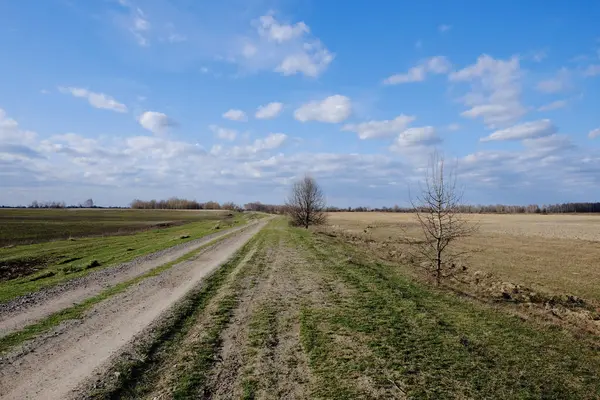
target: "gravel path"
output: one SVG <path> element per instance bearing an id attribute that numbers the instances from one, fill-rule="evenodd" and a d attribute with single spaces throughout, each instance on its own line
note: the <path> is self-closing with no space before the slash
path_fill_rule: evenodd
<path id="1" fill-rule="evenodd" d="M 13 357 L 8 357 L 0 361 L 0 396 L 4 399 L 63 399 L 76 396 L 73 391 L 79 383 L 90 377 L 125 345 L 179 301 L 207 275 L 220 266 L 265 225 L 267 221 L 261 221 L 224 239 L 202 253 L 197 258 L 181 263 L 157 276 L 145 279 L 123 292 L 98 303 L 79 324 L 73 324 L 58 335 L 49 337 L 28 353 Z"/>
<path id="2" fill-rule="evenodd" d="M 237 227 L 215 233 L 153 253 L 137 258 L 129 262 L 92 272 L 85 276 L 67 281 L 58 285 L 25 295 L 0 305 L 0 337 L 10 334 L 53 314 L 100 293 L 105 289 L 119 283 L 132 279 L 166 263 L 171 262 L 190 252 L 195 250 L 212 240 L 244 228 L 245 227 Z"/>

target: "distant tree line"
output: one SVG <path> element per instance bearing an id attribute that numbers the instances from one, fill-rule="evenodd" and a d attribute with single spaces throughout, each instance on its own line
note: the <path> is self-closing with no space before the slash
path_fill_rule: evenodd
<path id="1" fill-rule="evenodd" d="M 247 203 L 242 207 L 232 202 L 219 203 L 215 201 L 201 202 L 193 200 L 180 199 L 175 197 L 165 200 L 153 200 L 145 201 L 137 199 L 131 202 L 130 207 L 134 209 L 170 209 L 225 210 L 240 210 L 255 211 L 276 214 L 282 214 L 286 212 L 286 205 L 264 204 L 258 201 Z M 516 214 L 549 214 L 572 213 L 600 213 L 600 202 L 576 202 L 567 203 L 540 205 L 504 205 L 500 204 L 492 205 L 458 205 L 459 212 L 467 213 Z M 391 207 L 370 207 L 366 206 L 352 207 L 341 207 L 329 206 L 325 208 L 325 212 L 399 212 L 410 213 L 416 211 L 411 207 L 402 207 L 395 205 Z M 63 201 L 34 201 L 30 204 L 26 208 L 41 209 L 84 208 L 105 208 L 95 205 L 91 198 L 78 205 L 68 205 Z M 14 207 L 0 206 L 0 208 L 25 208 L 21 206 Z M 122 207 L 108 207 L 112 208 L 124 208 Z"/>
<path id="2" fill-rule="evenodd" d="M 244 204 L 244 209 L 248 211 L 252 211 L 269 213 L 274 214 L 284 214 L 286 211 L 286 206 L 282 205 L 275 205 L 265 204 L 258 202 L 252 202 Z"/>
<path id="3" fill-rule="evenodd" d="M 222 204 L 215 201 L 199 202 L 195 200 L 190 200 L 173 197 L 166 200 L 154 200 L 145 201 L 137 199 L 133 200 L 130 204 L 131 209 L 180 209 L 203 210 L 230 210 L 234 211 L 241 210 L 240 206 L 232 202 L 226 202 Z"/>
<path id="4" fill-rule="evenodd" d="M 76 208 L 98 208 L 94 204 L 93 199 L 88 199 L 78 205 L 68 205 L 68 207 L 64 201 L 53 201 L 39 202 L 35 200 L 27 206 L 27 208 L 40 209 L 53 209 Z"/>
<path id="5" fill-rule="evenodd" d="M 463 213 L 480 213 L 513 214 L 544 214 L 575 213 L 600 213 L 600 202 L 579 202 L 577 203 L 568 203 L 541 205 L 534 204 L 525 206 L 521 205 L 504 205 L 500 204 L 494 205 L 461 205 L 457 207 L 457 211 Z M 327 207 L 326 212 L 398 212 L 411 213 L 416 210 L 412 207 L 401 207 L 396 205 L 392 207 L 353 207 L 342 208 L 336 207 Z"/>

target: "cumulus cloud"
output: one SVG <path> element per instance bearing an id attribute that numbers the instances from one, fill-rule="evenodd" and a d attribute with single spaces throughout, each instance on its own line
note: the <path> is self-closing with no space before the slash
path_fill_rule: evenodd
<path id="1" fill-rule="evenodd" d="M 334 95 L 328 97 L 321 101 L 313 101 L 303 105 L 294 112 L 295 119 L 302 122 L 313 121 L 317 121 L 329 123 L 338 123 L 347 119 L 350 115 L 352 111 L 351 101 L 348 97 L 340 95 Z"/>
<path id="2" fill-rule="evenodd" d="M 496 131 L 484 138 L 480 139 L 482 142 L 491 141 L 504 141 L 517 140 L 530 139 L 553 135 L 556 131 L 556 128 L 549 119 L 546 119 L 519 124 L 508 128 Z"/>
<path id="3" fill-rule="evenodd" d="M 126 113 L 128 110 L 127 106 L 115 100 L 114 98 L 103 93 L 95 93 L 83 88 L 71 87 L 59 87 L 59 92 L 66 94 L 70 94 L 75 97 L 86 99 L 91 106 L 96 108 L 109 110 L 122 113 Z"/>
<path id="4" fill-rule="evenodd" d="M 235 109 L 231 109 L 226 112 L 222 114 L 222 117 L 233 121 L 243 122 L 247 121 L 247 116 L 245 112 L 241 110 Z"/>
<path id="5" fill-rule="evenodd" d="M 169 129 L 177 125 L 175 121 L 163 113 L 152 111 L 146 111 L 137 119 L 141 126 L 148 130 L 157 135 L 163 135 L 167 133 Z"/>
<path id="6" fill-rule="evenodd" d="M 247 69 L 254 70 L 270 69 L 285 76 L 300 74 L 310 77 L 317 77 L 322 74 L 333 60 L 334 56 L 320 40 L 312 35 L 309 26 L 303 22 L 289 23 L 278 21 L 272 12 L 260 17 L 252 23 L 256 30 L 254 35 L 250 35 L 240 39 L 238 49 L 234 61 L 239 63 Z"/>
<path id="7" fill-rule="evenodd" d="M 258 31 L 260 35 L 267 38 L 268 40 L 280 43 L 303 36 L 306 33 L 310 33 L 309 27 L 303 22 L 299 22 L 295 24 L 284 24 L 280 23 L 271 15 L 264 15 L 259 18 L 258 23 Z"/>
<path id="8" fill-rule="evenodd" d="M 600 127 L 589 132 L 588 135 L 589 138 L 592 139 L 599 137 L 600 137 Z"/>
<path id="9" fill-rule="evenodd" d="M 220 139 L 231 141 L 235 140 L 237 136 L 237 132 L 236 130 L 223 128 L 216 125 L 211 125 L 210 124 L 209 129 L 216 134 L 216 136 Z"/>
<path id="10" fill-rule="evenodd" d="M 416 66 L 409 69 L 408 72 L 401 74 L 396 74 L 389 77 L 384 80 L 384 84 L 391 85 L 414 82 L 419 82 L 425 80 L 427 73 L 438 74 L 443 74 L 448 72 L 451 68 L 451 64 L 447 58 L 443 56 L 436 56 L 422 61 Z"/>
<path id="11" fill-rule="evenodd" d="M 320 42 L 315 42 L 313 43 L 306 43 L 303 47 L 305 51 L 303 51 L 288 55 L 282 61 L 274 70 L 286 76 L 293 75 L 300 73 L 310 77 L 317 77 L 325 70 L 334 57 Z"/>
<path id="12" fill-rule="evenodd" d="M 342 127 L 342 131 L 348 131 L 357 133 L 360 139 L 370 139 L 386 137 L 403 132 L 410 123 L 414 121 L 416 117 L 402 114 L 391 120 L 374 120 L 357 124 L 347 124 Z"/>
<path id="13" fill-rule="evenodd" d="M 265 137 L 254 140 L 252 144 L 244 146 L 235 146 L 229 149 L 221 147 L 217 148 L 218 149 L 213 148 L 213 154 L 222 156 L 243 157 L 241 158 L 251 157 L 263 152 L 276 149 L 282 146 L 287 139 L 287 135 L 280 133 L 271 133 Z"/>
<path id="14" fill-rule="evenodd" d="M 430 126 L 426 126 L 424 127 L 420 127 L 410 128 L 401 133 L 396 140 L 394 144 L 395 147 L 406 147 L 425 146 L 429 146 L 441 143 L 441 139 L 437 135 L 434 127 Z"/>
<path id="15" fill-rule="evenodd" d="M 258 107 L 258 108 L 255 114 L 255 118 L 260 119 L 272 119 L 278 116 L 283 109 L 283 103 L 277 102 L 271 102 L 266 105 Z"/>
<path id="16" fill-rule="evenodd" d="M 32 154 L 36 152 L 29 147 L 35 143 L 37 138 L 37 134 L 31 131 L 27 131 L 20 129 L 18 122 L 8 116 L 4 110 L 0 108 L 0 143 L 4 145 L 5 153 L 7 153 L 8 146 L 17 146 L 21 149 L 21 153 L 27 153 Z M 13 147 L 11 148 L 15 149 L 18 147 Z"/>
<path id="17" fill-rule="evenodd" d="M 484 54 L 478 58 L 477 62 L 449 75 L 450 82 L 467 82 L 471 84 L 471 90 L 460 99 L 469 108 L 460 115 L 469 118 L 481 118 L 488 127 L 493 128 L 513 123 L 527 113 L 520 100 L 521 92 L 521 74 L 519 60 L 516 56 L 508 60 L 500 60 Z"/>
<path id="18" fill-rule="evenodd" d="M 538 110 L 542 112 L 546 111 L 550 111 L 566 107 L 568 103 L 564 100 L 558 100 L 545 105 L 539 107 Z"/>

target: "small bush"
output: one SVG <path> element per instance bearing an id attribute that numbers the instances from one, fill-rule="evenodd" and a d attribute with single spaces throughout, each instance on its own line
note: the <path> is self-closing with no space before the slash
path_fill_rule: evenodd
<path id="1" fill-rule="evenodd" d="M 101 265 L 101 263 L 97 260 L 92 260 L 86 265 L 85 269 L 89 269 L 97 267 Z"/>

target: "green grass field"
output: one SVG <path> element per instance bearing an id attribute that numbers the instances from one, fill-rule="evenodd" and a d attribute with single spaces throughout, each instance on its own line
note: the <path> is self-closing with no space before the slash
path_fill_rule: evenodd
<path id="1" fill-rule="evenodd" d="M 600 397 L 600 356 L 591 337 L 579 336 L 555 326 L 548 326 L 521 319 L 487 304 L 459 297 L 404 276 L 399 268 L 374 262 L 370 255 L 335 238 L 287 226 L 285 220 L 274 221 L 205 284 L 200 292 L 191 294 L 179 308 L 170 324 L 156 331 L 154 341 L 136 350 L 143 355 L 116 366 L 120 379 L 115 386 L 97 394 L 97 398 L 218 398 L 224 393 L 235 398 L 387 399 L 392 398 L 436 399 L 594 399 Z"/>
<path id="2" fill-rule="evenodd" d="M 0 248 L 0 302 L 70 279 L 88 274 L 91 270 L 103 268 L 131 260 L 137 257 L 193 240 L 225 228 L 242 225 L 255 215 L 224 212 L 141 210 L 15 210 L 3 210 L 3 217 L 11 216 L 15 226 L 22 222 L 24 226 L 19 229 L 15 229 L 13 237 L 23 237 L 27 230 L 36 229 L 34 221 L 38 221 L 40 225 L 39 229 L 47 239 L 58 239 L 52 235 L 58 225 L 68 230 L 72 227 L 78 227 L 80 232 L 92 236 L 48 241 L 25 245 L 16 245 Z M 114 229 L 119 223 L 123 226 L 139 226 L 147 220 L 144 231 L 118 235 Z M 160 221 L 177 221 L 176 226 L 161 225 L 148 229 L 152 224 Z M 109 230 L 109 236 L 95 236 L 102 231 L 101 227 Z M 22 220 L 17 219 L 18 214 L 22 216 Z"/>
<path id="3" fill-rule="evenodd" d="M 46 241 L 93 236 L 112 235 L 120 235 L 137 232 L 154 228 L 174 226 L 196 221 L 217 220 L 230 213 L 226 211 L 166 210 L 98 209 L 0 209 L 0 248 L 12 245 L 37 243 Z"/>

